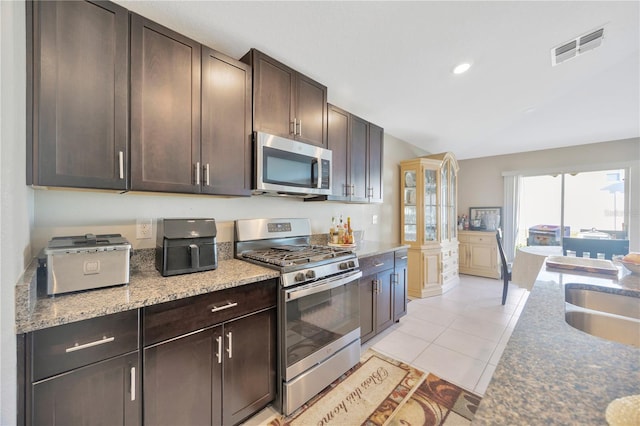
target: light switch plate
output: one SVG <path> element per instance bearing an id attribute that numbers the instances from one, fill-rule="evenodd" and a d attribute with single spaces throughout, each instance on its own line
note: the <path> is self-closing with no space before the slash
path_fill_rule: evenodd
<path id="1" fill-rule="evenodd" d="M 378 215 L 372 215 L 372 224 L 377 224 L 378 222 Z"/>
<path id="2" fill-rule="evenodd" d="M 153 230 L 152 219 L 148 218 L 138 218 L 136 221 L 136 239 L 151 239 Z"/>

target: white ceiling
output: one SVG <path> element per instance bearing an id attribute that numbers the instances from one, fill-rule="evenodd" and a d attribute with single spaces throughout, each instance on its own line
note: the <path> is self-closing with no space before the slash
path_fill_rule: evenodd
<path id="1" fill-rule="evenodd" d="M 459 159 L 480 157 L 636 137 L 640 137 L 640 1 L 508 1 L 336 2 L 330 1 L 308 2 L 116 1 L 128 8 L 237 59 L 254 47 L 328 86 L 328 101 L 383 127 L 387 133 L 433 153 L 451 150 Z M 599 48 L 552 68 L 550 49 L 605 24 L 605 39 Z M 457 76 L 450 72 L 461 61 L 472 62 L 472 68 L 465 74 Z"/>

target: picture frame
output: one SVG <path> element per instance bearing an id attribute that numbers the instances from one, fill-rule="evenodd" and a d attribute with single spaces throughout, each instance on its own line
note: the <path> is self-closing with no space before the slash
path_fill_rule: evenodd
<path id="1" fill-rule="evenodd" d="M 486 231 L 496 231 L 497 229 L 502 227 L 502 207 L 469 207 L 469 230 Z"/>

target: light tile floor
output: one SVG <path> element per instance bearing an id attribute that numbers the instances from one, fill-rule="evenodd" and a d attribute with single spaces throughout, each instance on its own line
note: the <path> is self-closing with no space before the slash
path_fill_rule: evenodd
<path id="1" fill-rule="evenodd" d="M 510 283 L 506 304 L 501 306 L 502 280 L 461 275 L 460 284 L 443 295 L 422 299 L 414 299 L 408 305 L 408 314 L 397 323 L 361 346 L 363 352 L 369 348 L 405 362 L 426 372 L 430 372 L 442 378 L 477 394 L 483 395 L 527 299 L 529 292 Z"/>
<path id="2" fill-rule="evenodd" d="M 530 292 L 510 283 L 505 306 L 501 305 L 502 281 L 493 279 L 465 275 L 461 275 L 460 284 L 443 295 L 422 299 L 414 299 L 408 305 L 408 313 L 396 324 L 362 345 L 362 353 L 370 348 L 396 359 L 401 360 L 425 372 L 430 372 L 446 380 L 482 396 L 486 390 L 498 362 L 516 324 Z M 264 425 L 277 413 L 270 406 L 245 422 L 244 426 Z"/>

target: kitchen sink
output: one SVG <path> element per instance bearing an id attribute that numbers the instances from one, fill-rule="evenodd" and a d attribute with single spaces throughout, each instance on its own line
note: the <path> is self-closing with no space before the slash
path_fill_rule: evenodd
<path id="1" fill-rule="evenodd" d="M 568 284 L 565 288 L 565 319 L 568 324 L 577 329 L 597 337 L 633 346 L 640 347 L 640 298 L 626 295 L 607 293 L 596 290 L 572 287 Z"/>
<path id="2" fill-rule="evenodd" d="M 580 288 L 565 287 L 565 301 L 573 305 L 588 309 L 632 318 L 640 320 L 640 298 L 618 294 L 607 293 L 595 290 Z"/>

